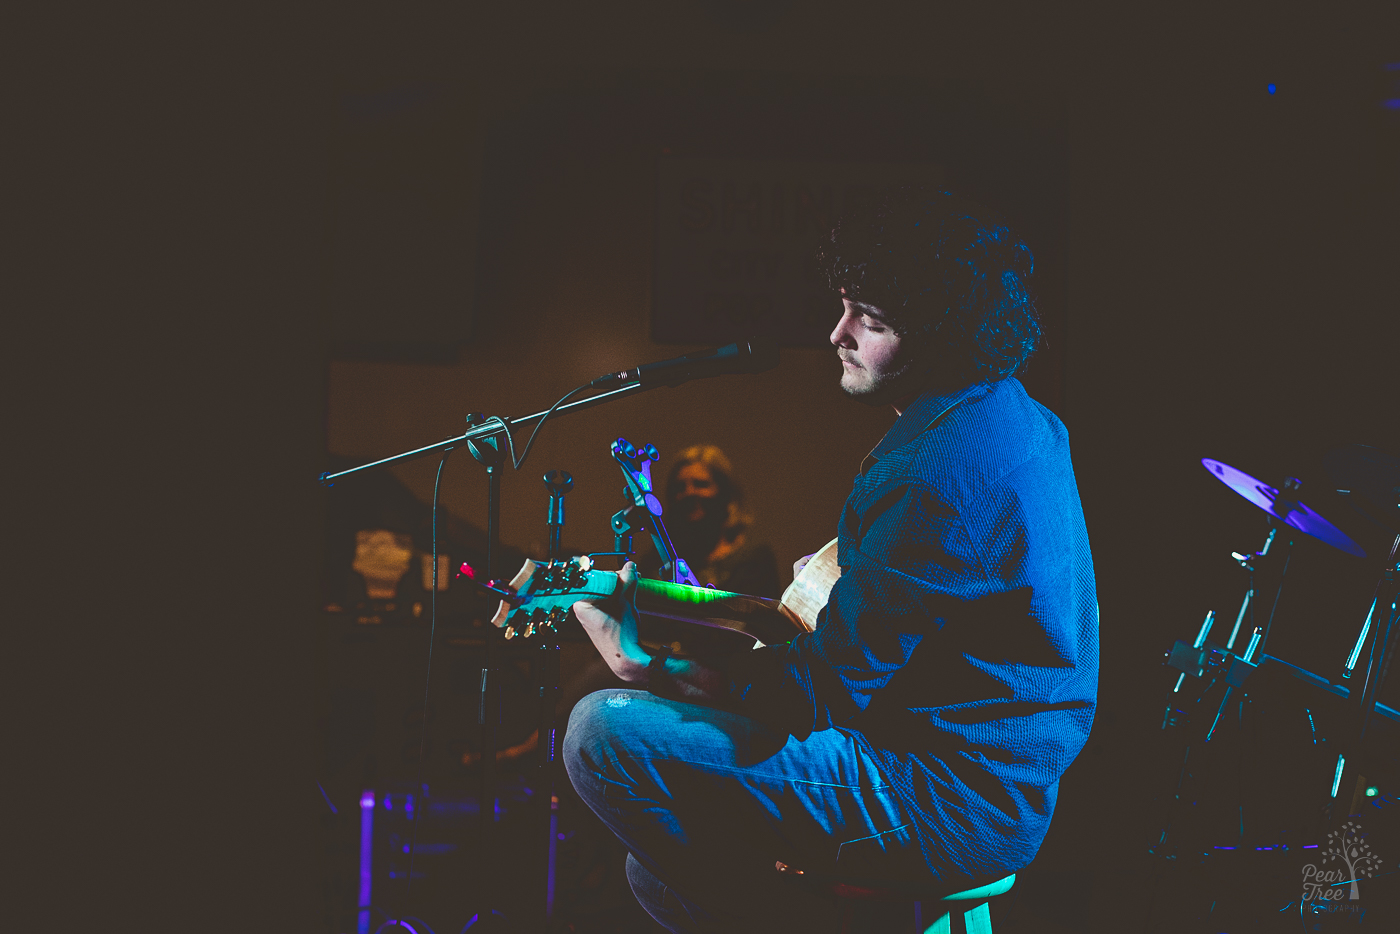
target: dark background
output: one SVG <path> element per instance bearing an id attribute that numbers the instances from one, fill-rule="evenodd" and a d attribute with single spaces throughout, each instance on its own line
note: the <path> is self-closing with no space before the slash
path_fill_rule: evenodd
<path id="1" fill-rule="evenodd" d="M 1133 930 L 1143 915 L 1142 851 L 1164 684 L 1159 653 L 1239 597 L 1228 552 L 1259 547 L 1264 521 L 1197 466 L 1210 455 L 1270 481 L 1301 476 L 1309 504 L 1349 524 L 1320 467 L 1329 446 L 1361 440 L 1395 452 L 1397 129 L 1386 63 L 1400 61 L 1395 13 L 1378 5 L 1256 4 L 1162 8 L 693 2 L 499 7 L 439 3 L 371 14 L 345 7 L 243 8 L 217 16 L 154 8 L 23 23 L 30 55 L 19 60 L 22 246 L 13 361 L 15 437 L 36 439 L 11 492 L 24 571 L 16 576 L 18 649 L 9 656 L 15 860 L 32 874 L 19 915 L 44 929 L 75 930 L 79 916 L 131 928 L 315 931 L 323 914 L 312 742 L 325 673 L 314 635 L 322 507 L 313 478 L 326 454 L 384 454 L 456 431 L 465 410 L 531 411 L 598 371 L 677 353 L 646 340 L 650 176 L 657 142 L 724 156 L 941 158 L 1025 225 L 1025 235 L 1048 266 L 1043 294 L 1062 317 L 1060 385 L 1043 391 L 1069 427 L 1096 562 L 1103 619 L 1100 715 L 1087 749 L 1065 777 L 1055 825 L 1036 865 L 1059 875 L 1066 930 Z M 732 450 L 784 560 L 834 519 L 853 465 L 884 426 L 834 393 L 820 359 L 791 354 L 763 383 L 768 419 L 735 416 L 737 382 L 654 393 L 546 430 L 525 474 L 507 479 L 506 536 L 524 547 L 543 509 L 533 474 L 570 463 L 573 450 L 634 429 L 669 452 L 707 432 Z M 1305 542 L 1298 552 L 1293 627 L 1279 635 L 1278 654 L 1329 675 L 1363 609 L 1375 563 L 1347 562 Z M 450 506 L 475 522 L 479 480 L 459 466 Z M 578 499 L 577 528 L 613 506 Z M 1346 527 L 1370 550 L 1378 537 L 1356 522 Z M 402 476 L 422 494 L 422 464 Z"/>

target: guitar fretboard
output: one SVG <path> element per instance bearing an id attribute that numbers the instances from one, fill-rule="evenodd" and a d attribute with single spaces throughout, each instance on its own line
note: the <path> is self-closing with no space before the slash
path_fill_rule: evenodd
<path id="1" fill-rule="evenodd" d="M 718 602 L 742 596 L 738 594 L 707 587 L 697 587 L 689 585 L 649 579 L 638 579 L 638 590 L 675 602 L 698 605 Z"/>

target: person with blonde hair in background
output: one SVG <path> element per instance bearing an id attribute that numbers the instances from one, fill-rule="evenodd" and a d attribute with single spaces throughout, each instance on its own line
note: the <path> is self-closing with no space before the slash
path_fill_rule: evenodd
<path id="1" fill-rule="evenodd" d="M 720 589 L 757 596 L 778 597 L 780 588 L 775 555 L 770 545 L 751 542 L 753 515 L 747 508 L 730 459 L 716 445 L 700 444 L 683 449 L 670 469 L 665 491 L 667 526 L 678 555 L 687 561 L 701 584 L 711 584 Z"/>

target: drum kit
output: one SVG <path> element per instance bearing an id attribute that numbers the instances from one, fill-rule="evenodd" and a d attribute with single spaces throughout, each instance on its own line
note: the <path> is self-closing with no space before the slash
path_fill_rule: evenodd
<path id="1" fill-rule="evenodd" d="M 1301 482 L 1291 477 L 1276 488 L 1230 465 L 1207 458 L 1201 462 L 1210 475 L 1267 514 L 1268 532 L 1258 552 L 1231 554 L 1250 579 L 1237 612 L 1220 618 L 1208 613 L 1192 641 L 1178 640 L 1165 655 L 1173 676 L 1161 728 L 1184 745 L 1154 855 L 1170 858 L 1241 849 L 1272 850 L 1313 847 L 1327 823 L 1344 819 L 1366 803 L 1394 802 L 1400 782 L 1400 711 L 1380 699 L 1400 641 L 1400 460 L 1368 445 L 1352 444 L 1329 451 L 1323 464 L 1335 490 L 1389 546 L 1384 556 L 1367 550 L 1300 498 Z M 1346 656 L 1330 659 L 1317 650 L 1299 665 L 1268 654 L 1297 541 L 1303 535 L 1379 568 L 1366 613 L 1346 635 Z M 1291 781 L 1290 815 L 1277 808 L 1265 818 L 1264 786 Z M 1269 719 L 1289 721 L 1288 730 L 1269 729 Z"/>

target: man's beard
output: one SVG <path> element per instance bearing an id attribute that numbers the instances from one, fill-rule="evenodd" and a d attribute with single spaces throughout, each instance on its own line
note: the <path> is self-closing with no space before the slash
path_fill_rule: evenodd
<path id="1" fill-rule="evenodd" d="M 852 399 L 871 406 L 882 406 L 891 404 L 914 391 L 922 380 L 922 376 L 915 369 L 915 360 L 909 357 L 898 369 L 884 373 L 859 388 L 848 388 L 844 379 L 840 382 L 842 390 Z"/>

